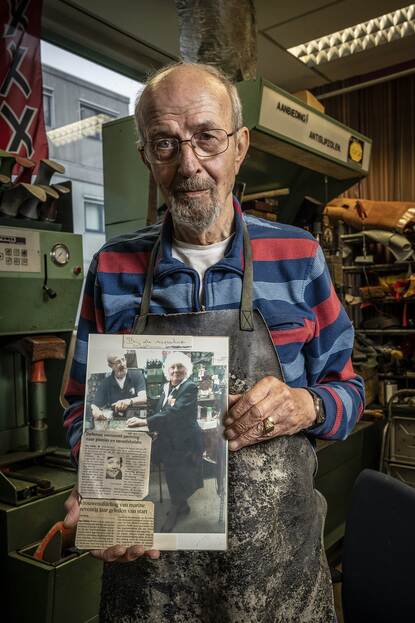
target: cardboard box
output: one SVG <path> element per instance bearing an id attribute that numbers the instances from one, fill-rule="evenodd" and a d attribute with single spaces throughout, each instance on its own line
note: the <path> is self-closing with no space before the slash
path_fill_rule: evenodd
<path id="1" fill-rule="evenodd" d="M 310 106 L 323 113 L 325 112 L 325 108 L 323 104 L 308 90 L 302 90 L 297 92 L 293 93 L 294 96 L 300 99 L 306 103 Z"/>

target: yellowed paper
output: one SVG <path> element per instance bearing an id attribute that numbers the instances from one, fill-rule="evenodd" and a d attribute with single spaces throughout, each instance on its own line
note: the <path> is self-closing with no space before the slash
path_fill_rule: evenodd
<path id="1" fill-rule="evenodd" d="M 143 545 L 145 549 L 153 548 L 154 522 L 154 503 L 147 501 L 133 501 L 90 499 L 83 499 L 81 503 L 80 518 L 78 523 L 75 544 L 80 549 L 102 549 L 116 545 L 120 545 L 128 547 L 136 544 Z"/>
<path id="2" fill-rule="evenodd" d="M 149 487 L 150 462 L 152 439 L 147 433 L 131 431 L 124 432 L 112 431 L 101 432 L 90 430 L 84 432 L 81 445 L 79 477 L 79 490 L 82 498 L 99 498 L 140 500 L 148 495 Z"/>

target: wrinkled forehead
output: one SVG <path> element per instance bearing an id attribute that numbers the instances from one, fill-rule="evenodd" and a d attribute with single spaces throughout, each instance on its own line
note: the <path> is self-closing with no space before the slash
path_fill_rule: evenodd
<path id="1" fill-rule="evenodd" d="M 170 120 L 192 120 L 196 123 L 198 119 L 215 122 L 220 127 L 228 127 L 232 119 L 232 107 L 230 97 L 224 85 L 213 77 L 197 69 L 178 69 L 163 77 L 150 88 L 144 92 L 140 103 L 142 119 L 147 127 Z"/>

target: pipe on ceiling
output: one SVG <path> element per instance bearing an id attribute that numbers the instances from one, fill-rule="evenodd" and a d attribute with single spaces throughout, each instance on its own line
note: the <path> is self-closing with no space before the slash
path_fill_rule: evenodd
<path id="1" fill-rule="evenodd" d="M 319 101 L 331 98 L 336 96 L 341 95 L 386 82 L 387 81 L 394 80 L 415 73 L 415 67 L 409 69 L 398 72 L 367 81 L 347 87 L 318 95 L 316 97 Z"/>
<path id="2" fill-rule="evenodd" d="M 232 80 L 237 81 L 252 79 L 256 77 L 256 68 L 257 60 L 255 10 L 252 0 L 176 0 L 176 8 L 178 16 L 180 39 L 180 51 L 182 60 L 190 62 L 199 62 L 216 65 L 224 71 Z"/>

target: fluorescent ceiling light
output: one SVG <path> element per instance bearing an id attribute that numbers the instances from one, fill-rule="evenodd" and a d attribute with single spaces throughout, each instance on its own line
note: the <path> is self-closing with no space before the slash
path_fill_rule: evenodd
<path id="1" fill-rule="evenodd" d="M 47 131 L 47 138 L 56 146 L 61 146 L 76 141 L 81 140 L 86 137 L 94 136 L 101 133 L 102 125 L 106 122 L 113 120 L 114 117 L 101 113 L 79 121 L 57 128 Z"/>
<path id="2" fill-rule="evenodd" d="M 406 7 L 345 29 L 288 49 L 287 51 L 310 67 L 316 66 L 375 47 L 415 34 L 415 3 Z"/>

